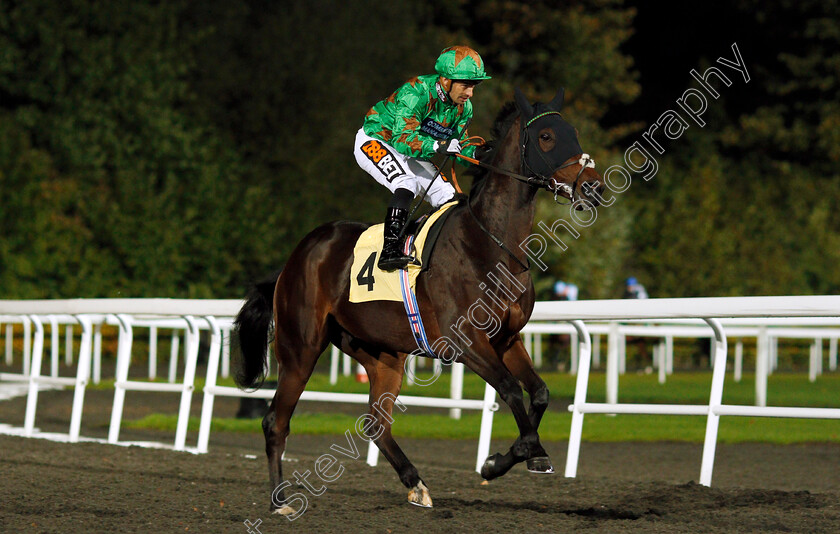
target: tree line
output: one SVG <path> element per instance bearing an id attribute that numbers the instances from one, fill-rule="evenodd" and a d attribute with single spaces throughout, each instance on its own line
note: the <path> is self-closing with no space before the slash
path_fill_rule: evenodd
<path id="1" fill-rule="evenodd" d="M 547 254 L 548 271 L 534 273 L 542 297 L 556 278 L 577 283 L 583 298 L 619 297 L 625 276 L 636 276 L 654 297 L 834 293 L 840 290 L 840 216 L 840 99 L 836 59 L 840 46 L 840 9 L 834 3 L 736 1 L 723 17 L 716 6 L 693 4 L 661 9 L 628 0 L 506 2 L 499 0 L 356 2 L 317 0 L 308 3 L 138 0 L 124 3 L 30 0 L 0 3 L 0 289 L 3 298 L 136 297 L 240 297 L 250 282 L 281 266 L 298 241 L 315 226 L 334 219 L 381 220 L 388 194 L 354 164 L 351 142 L 368 108 L 413 75 L 430 73 L 439 50 L 454 43 L 468 43 L 482 54 L 493 79 L 477 87 L 471 133 L 488 136 L 496 112 L 520 86 L 532 100 L 548 101 L 562 85 L 566 90 L 565 117 L 577 127 L 583 148 L 596 159 L 600 171 L 623 163 L 625 151 L 689 88 L 702 88 L 689 70 L 704 72 L 737 41 L 751 75 L 751 83 L 721 90 L 702 115 L 707 125 L 688 129 L 657 158 L 657 175 L 648 182 L 640 178 L 564 251 L 554 247 Z M 547 222 L 568 215 L 544 194 L 536 217 Z"/>

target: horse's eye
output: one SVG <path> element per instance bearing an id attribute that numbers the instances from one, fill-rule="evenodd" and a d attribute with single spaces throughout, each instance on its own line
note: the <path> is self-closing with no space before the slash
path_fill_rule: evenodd
<path id="1" fill-rule="evenodd" d="M 547 133 L 543 133 L 540 135 L 540 139 L 544 141 L 549 141 L 551 140 L 551 136 Z"/>

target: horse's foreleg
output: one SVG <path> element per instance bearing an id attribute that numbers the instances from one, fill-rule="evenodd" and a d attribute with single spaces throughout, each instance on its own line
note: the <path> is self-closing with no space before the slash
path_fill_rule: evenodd
<path id="1" fill-rule="evenodd" d="M 549 400 L 549 391 L 545 383 L 537 374 L 521 340 L 517 338 L 512 346 L 503 353 L 503 362 L 510 371 L 524 386 L 530 397 L 530 404 L 528 415 L 530 421 L 535 431 L 538 431 L 542 416 L 547 408 Z M 526 460 L 529 471 L 539 473 L 553 473 L 553 468 L 547 454 L 543 457 L 533 457 Z"/>
<path id="2" fill-rule="evenodd" d="M 463 360 L 466 365 L 480 376 L 498 392 L 502 400 L 509 406 L 517 424 L 520 435 L 506 454 L 496 454 L 489 456 L 481 470 L 482 477 L 489 480 L 503 475 L 517 463 L 533 458 L 548 457 L 540 443 L 535 427 L 532 423 L 524 404 L 523 392 L 518 381 L 502 363 L 499 356 L 492 347 L 487 347 L 479 352 L 473 352 Z"/>

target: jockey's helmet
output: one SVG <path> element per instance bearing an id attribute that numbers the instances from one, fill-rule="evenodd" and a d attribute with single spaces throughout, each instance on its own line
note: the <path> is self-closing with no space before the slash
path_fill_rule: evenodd
<path id="1" fill-rule="evenodd" d="M 492 78 L 486 74 L 484 67 L 484 63 L 478 52 L 467 46 L 460 45 L 450 47 L 443 50 L 437 60 L 435 66 L 436 72 L 442 77 L 448 80 L 459 81 L 469 81 L 478 82 Z M 447 92 L 450 87 L 446 87 Z"/>

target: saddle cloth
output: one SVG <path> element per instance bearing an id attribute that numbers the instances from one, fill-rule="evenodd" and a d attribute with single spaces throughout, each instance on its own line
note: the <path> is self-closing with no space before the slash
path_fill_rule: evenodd
<path id="1" fill-rule="evenodd" d="M 370 227 L 361 234 L 354 248 L 354 258 L 350 273 L 350 284 L 349 299 L 351 303 L 356 303 L 383 300 L 403 302 L 400 280 L 400 271 L 386 272 L 379 269 L 376 264 L 383 245 L 383 223 Z M 414 241 L 414 257 L 422 260 L 421 265 L 408 264 L 408 274 L 411 288 L 414 289 L 419 274 L 429 260 L 430 253 L 442 225 L 451 208 L 457 205 L 458 201 L 451 201 L 430 214 L 419 230 Z"/>

